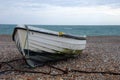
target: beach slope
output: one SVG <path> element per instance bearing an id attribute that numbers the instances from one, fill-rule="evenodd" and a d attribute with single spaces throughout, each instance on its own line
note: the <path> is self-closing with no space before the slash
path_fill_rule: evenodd
<path id="1" fill-rule="evenodd" d="M 68 73 L 64 74 L 59 70 L 52 67 L 46 65 L 41 67 L 39 67 L 32 69 L 27 66 L 24 60 L 20 60 L 9 63 L 10 65 L 14 66 L 14 68 L 18 69 L 36 71 L 41 71 L 49 74 L 45 75 L 47 74 L 37 73 L 28 73 L 16 71 L 15 72 L 11 71 L 3 73 L 0 73 L 0 80 L 4 79 L 5 80 L 54 80 L 52 79 L 59 80 L 63 80 L 67 79 L 68 80 L 120 80 L 120 36 L 88 36 L 87 39 L 87 44 L 85 49 L 82 54 L 81 54 L 75 58 L 65 60 L 54 63 L 56 64 L 50 63 L 53 66 L 63 70 L 68 70 Z M 21 55 L 16 47 L 15 43 L 12 41 L 12 37 L 9 35 L 0 35 L 0 62 L 5 62 L 17 59 L 22 59 L 22 55 Z M 13 69 L 13 68 L 5 64 L 2 64 L 0 68 L 0 71 Z M 54 76 L 52 75 L 57 74 Z M 75 71 L 72 71 L 73 70 Z"/>

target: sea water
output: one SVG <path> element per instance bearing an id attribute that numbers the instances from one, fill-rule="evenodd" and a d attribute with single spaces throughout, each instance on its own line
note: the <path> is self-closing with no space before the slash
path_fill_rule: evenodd
<path id="1" fill-rule="evenodd" d="M 80 35 L 85 36 L 83 35 L 90 36 L 102 36 L 100 35 L 107 36 L 120 36 L 120 25 L 30 25 L 33 26 L 43 28 L 56 31 L 61 32 L 63 32 L 69 34 L 76 35 Z M 12 35 L 13 31 L 16 26 L 16 24 L 0 24 L 0 34 L 7 34 Z"/>

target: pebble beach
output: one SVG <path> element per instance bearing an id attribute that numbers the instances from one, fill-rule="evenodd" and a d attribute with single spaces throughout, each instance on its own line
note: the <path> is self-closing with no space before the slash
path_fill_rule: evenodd
<path id="1" fill-rule="evenodd" d="M 59 61 L 54 63 L 50 63 L 50 65 L 54 66 L 56 68 L 46 65 L 39 67 L 33 68 L 29 68 L 22 57 L 15 44 L 12 40 L 12 36 L 10 35 L 0 35 L 0 75 L 0 80 L 120 80 L 120 36 L 87 36 L 87 42 L 85 50 L 79 55 L 74 58 L 72 58 L 64 60 Z M 8 70 L 13 70 L 13 66 L 16 69 L 27 71 L 34 71 L 45 72 L 43 73 L 38 73 L 14 71 L 9 71 L 3 72 L 1 71 Z M 8 62 L 13 60 L 16 60 L 16 61 L 10 62 L 9 64 L 1 63 L 4 62 Z M 64 72 L 60 70 L 64 70 L 69 72 L 66 73 L 62 73 Z M 17 60 L 15 59 L 19 59 L 21 60 Z M 45 74 L 46 73 L 48 74 Z"/>

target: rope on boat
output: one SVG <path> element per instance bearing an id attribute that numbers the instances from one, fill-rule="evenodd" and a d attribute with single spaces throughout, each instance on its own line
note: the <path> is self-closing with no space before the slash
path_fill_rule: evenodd
<path id="1" fill-rule="evenodd" d="M 25 25 L 25 27 L 27 30 L 26 38 L 24 47 L 24 49 L 26 45 L 27 47 L 27 54 L 29 57 L 29 44 L 28 40 L 29 36 L 29 29 L 27 25 Z"/>

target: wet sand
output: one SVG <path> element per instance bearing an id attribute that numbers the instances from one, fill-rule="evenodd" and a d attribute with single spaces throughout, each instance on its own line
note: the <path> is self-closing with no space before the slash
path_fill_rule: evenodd
<path id="1" fill-rule="evenodd" d="M 23 60 L 19 60 L 14 62 L 8 63 L 13 66 L 14 66 L 14 68 L 19 69 L 31 71 L 41 71 L 50 74 L 34 73 L 28 73 L 16 71 L 15 72 L 11 71 L 3 73 L 0 73 L 0 80 L 120 80 L 120 75 L 117 74 L 120 74 L 120 36 L 88 36 L 87 38 L 87 42 L 86 49 L 82 51 L 84 52 L 75 58 L 65 60 L 54 63 L 51 63 L 49 64 L 60 69 L 66 70 L 66 68 L 69 72 L 65 74 L 61 71 L 46 65 L 41 67 L 33 68 L 32 69 L 27 66 L 25 62 L 22 58 L 22 55 L 21 55 L 16 47 L 15 43 L 12 41 L 12 37 L 9 35 L 0 35 L 0 62 L 4 62 L 21 58 Z M 10 70 L 13 68 L 11 67 L 5 64 L 2 64 L 0 70 L 1 71 L 6 70 Z M 72 73 L 73 68 L 74 70 L 85 71 L 87 72 L 77 72 L 73 71 Z M 113 74 L 109 74 L 111 73 L 115 73 L 118 75 Z M 53 75 L 55 74 L 61 74 L 59 75 Z M 99 73 L 94 73 L 94 72 L 98 72 Z M 105 74 L 102 73 L 105 72 Z M 91 73 L 86 73 L 89 72 Z"/>

